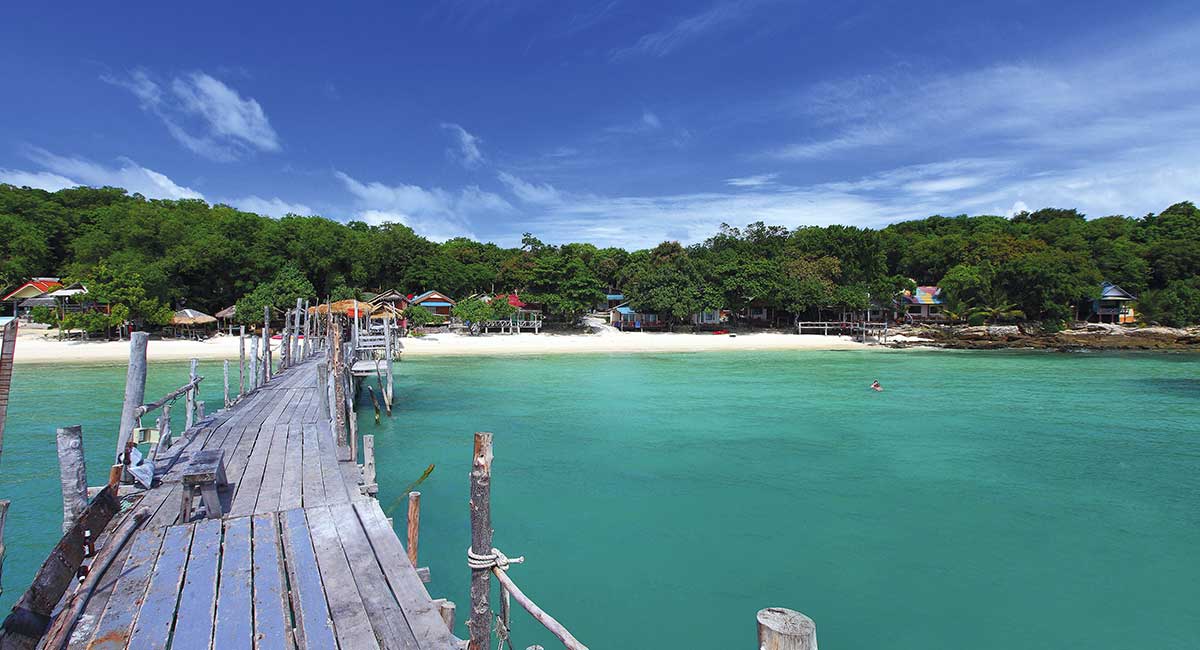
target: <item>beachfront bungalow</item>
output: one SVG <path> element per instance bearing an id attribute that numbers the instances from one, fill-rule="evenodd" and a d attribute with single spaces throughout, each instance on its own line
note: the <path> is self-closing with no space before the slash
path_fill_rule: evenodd
<path id="1" fill-rule="evenodd" d="M 905 291 L 898 299 L 898 310 L 902 314 L 902 318 L 907 321 L 936 321 L 945 319 L 942 309 L 944 301 L 941 289 L 936 286 L 918 286 L 914 292 Z"/>
<path id="2" fill-rule="evenodd" d="M 393 289 L 385 291 L 372 297 L 369 301 L 373 306 L 389 306 L 396 312 L 401 312 L 408 307 L 410 303 L 409 296 Z"/>
<path id="3" fill-rule="evenodd" d="M 410 302 L 411 305 L 418 305 L 428 310 L 435 315 L 443 316 L 448 319 L 456 302 L 444 294 L 437 291 L 427 291 L 412 298 Z"/>
<path id="4" fill-rule="evenodd" d="M 1104 282 L 1101 286 L 1100 296 L 1091 301 L 1091 312 L 1088 318 L 1090 322 L 1112 323 L 1119 324 L 1133 324 L 1136 320 L 1136 314 L 1133 305 L 1136 301 L 1137 297 L 1111 282 Z"/>
<path id="5" fill-rule="evenodd" d="M 706 330 L 710 330 L 721 329 L 723 325 L 727 323 L 728 319 L 728 313 L 721 310 L 718 309 L 714 310 L 706 310 L 692 314 L 690 318 L 691 322 L 697 329 Z"/>
<path id="6" fill-rule="evenodd" d="M 667 323 L 659 318 L 658 314 L 645 312 L 638 312 L 624 303 L 613 308 L 610 313 L 610 321 L 613 327 L 623 330 L 635 330 L 639 331 L 650 330 L 660 330 L 666 328 Z"/>
<path id="7" fill-rule="evenodd" d="M 20 303 L 29 299 L 41 297 L 53 290 L 60 288 L 62 284 L 59 278 L 51 277 L 33 277 L 0 299 L 1 303 L 10 303 L 11 307 L 6 307 L 4 311 L 10 311 L 12 316 L 23 316 L 27 317 L 32 306 L 41 306 L 32 304 L 29 308 L 22 307 Z M 50 304 L 45 306 L 54 306 L 52 299 Z"/>

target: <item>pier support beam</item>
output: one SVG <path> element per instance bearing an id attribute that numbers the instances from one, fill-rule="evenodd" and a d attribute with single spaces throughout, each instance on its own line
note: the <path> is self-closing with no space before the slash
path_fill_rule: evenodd
<path id="1" fill-rule="evenodd" d="M 63 503 L 63 522 L 62 529 L 64 534 L 71 530 L 80 514 L 87 505 L 87 484 L 85 458 L 83 448 L 82 429 L 80 425 L 57 428 L 57 451 L 60 470 L 60 481 Z"/>
<path id="2" fill-rule="evenodd" d="M 492 448 L 492 432 L 476 432 L 474 438 L 474 446 L 472 470 L 470 474 L 470 502 L 471 549 L 477 553 L 489 554 L 493 546 L 493 533 L 490 516 L 490 484 L 493 455 Z M 488 650 L 491 633 L 490 581 L 491 569 L 472 569 L 469 594 L 471 602 L 470 615 L 467 625 L 469 632 L 468 650 Z"/>
<path id="3" fill-rule="evenodd" d="M 123 454 L 127 443 L 138 420 L 137 414 L 139 408 L 143 405 L 147 372 L 147 356 L 148 332 L 130 332 L 130 357 L 127 373 L 124 402 L 122 409 L 120 428 L 117 439 L 116 451 L 118 455 Z"/>
<path id="4" fill-rule="evenodd" d="M 818 650 L 814 622 L 810 618 L 795 610 L 771 607 L 760 610 L 757 614 L 758 646 L 761 650 Z"/>
<path id="5" fill-rule="evenodd" d="M 413 567 L 417 567 L 419 538 L 420 514 L 420 501 L 421 493 L 418 491 L 411 491 L 408 496 L 407 523 L 407 532 L 406 547 L 409 560 Z"/>

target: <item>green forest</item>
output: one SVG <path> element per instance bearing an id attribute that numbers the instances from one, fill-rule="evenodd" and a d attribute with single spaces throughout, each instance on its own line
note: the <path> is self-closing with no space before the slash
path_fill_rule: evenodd
<path id="1" fill-rule="evenodd" d="M 1075 317 L 1075 307 L 1096 297 L 1102 281 L 1110 281 L 1139 296 L 1139 312 L 1144 321 L 1179 326 L 1200 322 L 1200 211 L 1190 201 L 1174 204 L 1157 214 L 1087 218 L 1073 209 L 1044 209 L 1013 216 L 931 216 L 874 229 L 840 226 L 788 228 L 757 223 L 742 227 L 724 226 L 703 243 L 686 246 L 667 241 L 652 249 L 631 251 L 582 243 L 551 245 L 527 233 L 515 249 L 458 238 L 436 244 L 397 222 L 378 225 L 310 216 L 271 218 L 197 200 L 153 200 L 115 188 L 77 188 L 51 192 L 0 184 L 0 285 L 11 287 L 32 276 L 55 276 L 87 282 L 93 297 L 109 304 L 135 323 L 162 323 L 174 308 L 187 307 L 211 313 L 239 302 L 287 307 L 298 297 L 341 299 L 390 288 L 411 294 L 432 288 L 457 298 L 479 292 L 518 292 L 524 301 L 540 304 L 550 317 L 569 321 L 588 310 L 609 292 L 623 292 L 635 308 L 680 322 L 701 309 L 764 306 L 801 317 L 821 309 L 857 309 L 889 302 L 899 292 L 916 285 L 941 285 L 951 314 L 975 311 L 1059 324 Z"/>

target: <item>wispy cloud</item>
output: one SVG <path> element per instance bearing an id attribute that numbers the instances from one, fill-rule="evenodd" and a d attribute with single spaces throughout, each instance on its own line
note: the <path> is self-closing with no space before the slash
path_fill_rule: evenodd
<path id="1" fill-rule="evenodd" d="M 360 210 L 357 217 L 369 223 L 396 222 L 405 224 L 429 238 L 440 241 L 456 237 L 473 237 L 473 221 L 513 215 L 515 211 L 512 205 L 499 195 L 482 190 L 476 186 L 469 186 L 455 192 L 406 184 L 389 185 L 379 182 L 362 182 L 338 170 L 335 175 L 355 198 Z"/>
<path id="2" fill-rule="evenodd" d="M 549 184 L 538 184 L 528 182 L 510 173 L 502 171 L 498 173 L 498 179 L 522 202 L 539 205 L 551 205 L 559 203 L 561 199 L 560 192 Z"/>
<path id="3" fill-rule="evenodd" d="M 744 19 L 756 3 L 744 1 L 722 2 L 700 13 L 691 15 L 678 20 L 660 30 L 648 33 L 640 37 L 636 42 L 629 46 L 612 50 L 609 58 L 613 61 L 620 61 L 643 55 L 658 57 L 666 56 L 694 40 L 701 37 L 721 30 Z"/>
<path id="4" fill-rule="evenodd" d="M 102 80 L 129 90 L 139 101 L 140 108 L 160 118 L 173 138 L 190 150 L 206 158 L 217 161 L 233 161 L 253 151 L 275 152 L 281 149 L 280 140 L 260 104 L 254 98 L 244 98 L 234 89 L 208 74 L 197 72 L 174 78 L 164 84 L 153 79 L 147 71 L 139 68 L 124 76 L 102 75 Z"/>
<path id="5" fill-rule="evenodd" d="M 303 203 L 291 203 L 276 197 L 268 199 L 253 195 L 229 200 L 229 204 L 237 209 L 278 218 L 291 214 L 305 216 L 311 215 L 315 213 L 313 209 Z"/>
<path id="6" fill-rule="evenodd" d="M 441 127 L 451 132 L 455 138 L 458 146 L 447 150 L 447 156 L 468 168 L 475 168 L 485 161 L 480 147 L 482 139 L 468 132 L 461 125 L 453 123 L 442 123 Z"/>
<path id="7" fill-rule="evenodd" d="M 64 187 L 83 186 L 103 187 L 107 186 L 124 188 L 132 193 L 138 193 L 148 198 L 167 199 L 181 199 L 204 198 L 202 194 L 190 188 L 178 184 L 164 174 L 141 166 L 129 158 L 119 158 L 117 166 L 104 165 L 81 157 L 61 156 L 37 147 L 28 147 L 25 152 L 28 159 L 42 167 L 45 171 L 33 172 L 18 170 L 0 170 L 0 178 L 6 182 L 20 181 L 24 185 L 55 191 Z"/>
<path id="8" fill-rule="evenodd" d="M 766 186 L 772 184 L 779 175 L 778 173 L 769 173 L 742 177 L 737 177 L 724 179 L 726 184 L 734 187 L 747 188 L 754 188 Z"/>
<path id="9" fill-rule="evenodd" d="M 656 113 L 648 109 L 644 109 L 640 117 L 631 121 L 610 126 L 604 129 L 607 133 L 618 134 L 643 134 L 661 130 L 663 126 L 663 122 Z"/>

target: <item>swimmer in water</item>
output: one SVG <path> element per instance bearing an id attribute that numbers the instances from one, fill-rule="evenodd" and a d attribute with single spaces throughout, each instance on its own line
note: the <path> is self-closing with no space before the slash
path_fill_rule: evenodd
<path id="1" fill-rule="evenodd" d="M 870 387 L 871 389 L 877 392 L 882 392 L 883 389 L 878 380 L 874 380 Z"/>

